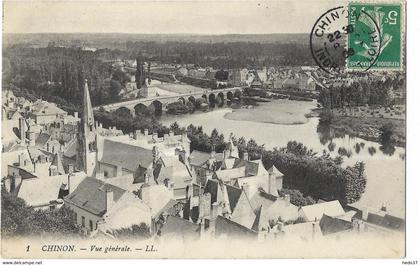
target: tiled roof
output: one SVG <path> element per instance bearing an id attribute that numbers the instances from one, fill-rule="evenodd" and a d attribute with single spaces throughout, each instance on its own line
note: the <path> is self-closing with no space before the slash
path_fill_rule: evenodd
<path id="1" fill-rule="evenodd" d="M 35 141 L 35 143 L 38 147 L 43 148 L 50 138 L 51 136 L 50 134 L 43 132 L 42 134 L 41 132 Z"/>
<path id="2" fill-rule="evenodd" d="M 204 152 L 196 150 L 194 150 L 190 155 L 189 157 L 190 163 L 193 166 L 201 166 L 211 159 L 211 153 Z M 221 162 L 224 160 L 224 156 L 223 153 L 216 153 L 214 158 L 216 162 Z"/>
<path id="3" fill-rule="evenodd" d="M 201 166 L 205 163 L 210 159 L 210 154 L 208 153 L 195 150 L 190 154 L 189 158 L 191 166 Z"/>
<path id="4" fill-rule="evenodd" d="M 121 165 L 125 169 L 135 172 L 139 165 L 144 168 L 148 168 L 153 161 L 153 155 L 151 150 L 145 149 L 141 147 L 128 144 L 120 142 L 116 142 L 106 139 L 105 138 L 103 149 L 103 155 L 100 162 L 112 165 Z"/>
<path id="5" fill-rule="evenodd" d="M 242 237 L 256 239 L 258 235 L 257 232 L 252 230 L 224 217 L 219 215 L 216 219 L 215 228 L 215 232 L 216 236 L 227 235 L 228 237 L 237 238 L 244 238 Z"/>
<path id="6" fill-rule="evenodd" d="M 229 185 L 225 185 L 226 190 L 228 197 L 232 213 L 233 212 L 235 208 L 242 193 L 242 189 Z"/>
<path id="7" fill-rule="evenodd" d="M 308 220 L 309 221 L 311 221 L 320 220 L 324 214 L 328 215 L 332 217 L 336 217 L 342 215 L 346 214 L 345 213 L 339 201 L 335 200 L 336 201 L 333 201 L 304 206 L 301 209 Z"/>
<path id="8" fill-rule="evenodd" d="M 231 169 L 217 170 L 214 174 L 217 178 L 225 182 L 229 182 L 234 179 L 242 177 L 246 176 L 245 175 L 245 166 L 241 167 Z"/>
<path id="9" fill-rule="evenodd" d="M 272 167 L 267 170 L 268 172 L 277 176 L 284 176 L 284 174 L 280 172 L 277 168 L 276 166 L 275 168 L 274 164 Z"/>
<path id="10" fill-rule="evenodd" d="M 68 175 L 59 175 L 57 176 L 50 176 L 39 178 L 24 179 L 21 184 L 19 190 L 18 196 L 26 201 L 28 205 L 34 206 L 38 206 L 48 204 L 50 201 L 58 199 L 59 192 L 61 187 L 64 186 L 68 191 Z M 81 182 L 85 176 L 83 173 L 78 173 L 71 177 L 70 184 L 70 191 L 75 190 L 76 188 Z"/>
<path id="11" fill-rule="evenodd" d="M 86 177 L 78 186 L 65 200 L 91 213 L 96 215 L 101 216 L 106 213 L 106 191 L 110 189 L 113 193 L 114 202 L 117 202 L 126 191 L 120 188 L 110 184 L 105 183 L 98 179 L 90 177 Z"/>
<path id="12" fill-rule="evenodd" d="M 259 171 L 259 160 L 255 161 L 250 161 L 238 158 L 237 158 L 233 166 L 235 168 L 244 167 L 245 165 L 245 173 L 247 176 L 252 175 L 250 176 L 254 176 L 258 175 Z"/>
<path id="13" fill-rule="evenodd" d="M 180 217 L 168 215 L 165 222 L 159 229 L 161 237 L 170 234 L 175 234 L 181 236 L 179 237 L 196 238 L 198 239 L 200 235 L 200 225 L 191 222 Z"/>
<path id="14" fill-rule="evenodd" d="M 324 214 L 320 220 L 319 224 L 322 234 L 325 235 L 340 232 L 346 230 L 352 229 L 353 226 L 351 222 L 336 218 L 329 216 Z"/>
<path id="15" fill-rule="evenodd" d="M 367 218 L 367 222 L 391 229 L 397 230 L 401 230 L 401 231 L 405 229 L 405 220 L 401 218 L 397 217 L 384 213 L 382 215 L 377 213 L 373 213 L 369 212 Z"/>
<path id="16" fill-rule="evenodd" d="M 59 108 L 53 103 L 52 103 L 45 101 L 37 100 L 32 106 L 32 113 L 35 115 L 52 115 L 61 114 L 65 114 L 67 113 L 63 110 Z"/>

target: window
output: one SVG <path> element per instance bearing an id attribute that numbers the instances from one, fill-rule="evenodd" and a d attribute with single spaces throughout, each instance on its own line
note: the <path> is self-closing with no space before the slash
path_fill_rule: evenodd
<path id="1" fill-rule="evenodd" d="M 86 217 L 82 216 L 82 227 L 85 227 L 85 218 Z"/>
<path id="2" fill-rule="evenodd" d="M 78 221 L 77 217 L 78 217 L 76 212 L 75 214 L 74 212 L 74 221 L 77 225 L 77 219 Z"/>
<path id="3" fill-rule="evenodd" d="M 89 225 L 90 231 L 93 231 L 93 224 L 92 220 L 89 220 Z"/>

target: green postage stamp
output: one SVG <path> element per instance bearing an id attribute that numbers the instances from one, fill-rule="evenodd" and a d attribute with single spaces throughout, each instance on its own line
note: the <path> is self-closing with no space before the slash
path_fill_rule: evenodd
<path id="1" fill-rule="evenodd" d="M 346 63 L 347 69 L 356 70 L 360 69 L 363 70 L 367 68 L 381 70 L 397 70 L 402 69 L 403 51 L 403 15 L 403 6 L 399 3 L 392 4 L 378 3 L 349 3 L 349 7 L 348 23 L 353 27 L 354 32 L 348 35 L 348 49 L 352 51 L 353 55 L 348 57 Z"/>

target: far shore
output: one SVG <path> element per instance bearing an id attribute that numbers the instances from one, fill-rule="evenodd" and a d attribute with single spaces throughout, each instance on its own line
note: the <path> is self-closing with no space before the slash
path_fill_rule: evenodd
<path id="1" fill-rule="evenodd" d="M 316 108 L 316 101 L 309 102 L 305 101 L 295 101 L 284 99 L 279 99 L 264 103 L 259 103 L 259 105 L 249 109 L 246 108 L 234 109 L 224 115 L 225 118 L 231 120 L 250 121 L 262 123 L 266 123 L 288 125 L 292 125 L 303 124 L 308 122 L 307 116 L 312 110 Z"/>

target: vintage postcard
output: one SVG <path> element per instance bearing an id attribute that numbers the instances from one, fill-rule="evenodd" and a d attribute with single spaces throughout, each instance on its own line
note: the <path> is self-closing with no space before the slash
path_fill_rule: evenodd
<path id="1" fill-rule="evenodd" d="M 147 259 L 156 258 L 401 258 L 405 257 L 406 191 L 406 2 L 397 0 L 371 1 L 311 0 L 296 1 L 3 1 L 3 14 L 1 157 L 1 257 L 10 259 L 89 258 Z"/>

